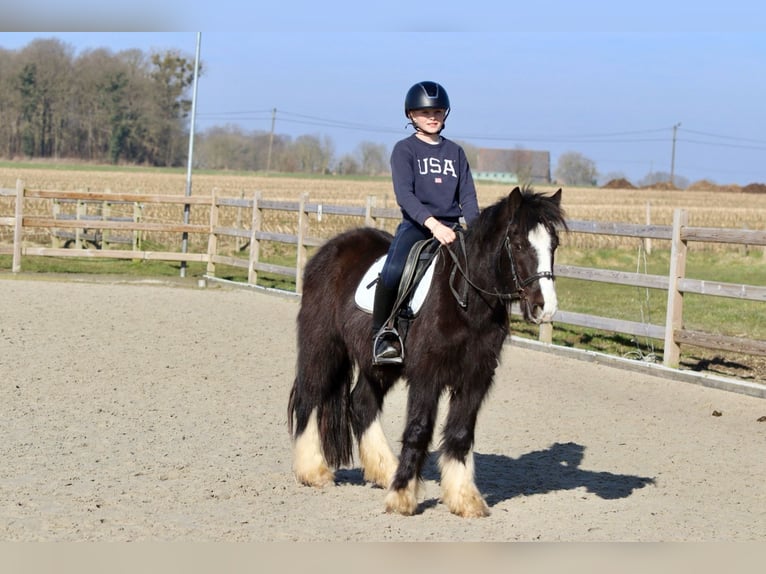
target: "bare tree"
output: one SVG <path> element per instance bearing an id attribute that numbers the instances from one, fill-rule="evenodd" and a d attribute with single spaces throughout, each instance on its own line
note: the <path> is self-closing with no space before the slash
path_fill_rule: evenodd
<path id="1" fill-rule="evenodd" d="M 318 135 L 302 135 L 297 138 L 291 148 L 291 155 L 293 155 L 297 165 L 297 171 L 308 173 L 324 173 L 328 171 L 333 155 L 333 145 L 331 139 L 325 137 L 321 139 Z"/>
<path id="2" fill-rule="evenodd" d="M 571 151 L 565 153 L 560 156 L 554 174 L 555 178 L 562 184 L 578 186 L 591 186 L 596 184 L 598 173 L 595 166 L 595 163 L 578 152 Z"/>
<path id="3" fill-rule="evenodd" d="M 363 141 L 356 148 L 356 154 L 359 159 L 361 173 L 368 175 L 379 175 L 388 172 L 388 162 L 387 151 L 385 145 L 373 143 L 368 141 Z"/>
<path id="4" fill-rule="evenodd" d="M 639 186 L 646 187 L 659 184 L 668 185 L 671 180 L 669 172 L 657 171 L 653 171 L 646 174 L 639 182 Z M 682 176 L 675 175 L 673 178 L 674 186 L 678 189 L 685 189 L 689 184 L 688 179 Z"/>
<path id="5" fill-rule="evenodd" d="M 336 172 L 340 175 L 356 175 L 362 172 L 358 159 L 353 154 L 346 154 L 338 160 L 336 167 Z"/>

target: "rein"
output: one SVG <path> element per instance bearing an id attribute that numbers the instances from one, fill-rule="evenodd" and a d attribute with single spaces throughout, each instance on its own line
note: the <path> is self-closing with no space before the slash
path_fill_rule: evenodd
<path id="1" fill-rule="evenodd" d="M 457 270 L 463 277 L 467 285 L 484 294 L 510 301 L 517 299 L 523 302 L 527 300 L 526 287 L 535 281 L 543 278 L 554 279 L 554 274 L 550 271 L 539 272 L 521 281 L 518 275 L 517 268 L 511 245 L 510 239 L 506 230 L 504 245 L 510 264 L 513 283 L 515 288 L 513 292 L 502 293 L 496 290 L 492 292 L 480 287 L 470 279 L 467 268 L 468 262 L 463 232 L 458 230 L 459 243 L 465 264 L 465 268 L 449 244 L 445 247 L 454 263 L 449 282 L 450 288 L 458 304 L 463 308 L 467 308 L 467 293 L 459 294 L 453 285 Z"/>

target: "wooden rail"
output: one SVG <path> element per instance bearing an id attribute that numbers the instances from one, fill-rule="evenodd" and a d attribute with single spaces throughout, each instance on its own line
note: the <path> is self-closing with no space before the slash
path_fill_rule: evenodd
<path id="1" fill-rule="evenodd" d="M 0 216 L 0 226 L 13 227 L 12 272 L 21 271 L 21 256 L 98 257 L 197 262 L 206 263 L 207 274 L 214 278 L 217 264 L 228 265 L 248 270 L 248 283 L 256 285 L 259 271 L 277 274 L 295 279 L 297 293 L 302 293 L 302 276 L 309 248 L 321 245 L 324 240 L 310 235 L 309 215 L 314 215 L 319 222 L 325 214 L 357 217 L 366 225 L 376 227 L 381 219 L 398 219 L 401 213 L 395 208 L 377 208 L 373 197 L 362 207 L 331 205 L 310 202 L 307 193 L 297 202 L 265 200 L 259 191 L 250 198 L 220 197 L 215 190 L 208 196 L 180 196 L 25 189 L 22 181 L 18 181 L 15 190 L 0 189 L 0 196 L 15 196 L 14 216 Z M 706 333 L 683 328 L 683 294 L 688 293 L 766 302 L 766 287 L 698 280 L 685 277 L 685 265 L 689 242 L 707 242 L 766 246 L 766 231 L 754 230 L 691 227 L 685 211 L 677 209 L 672 226 L 665 226 L 571 220 L 567 222 L 571 232 L 667 240 L 671 241 L 671 263 L 668 277 L 557 264 L 554 271 L 560 277 L 656 289 L 667 290 L 667 311 L 664 325 L 628 321 L 560 310 L 554 319 L 560 323 L 664 340 L 663 363 L 677 369 L 680 359 L 680 345 L 688 345 L 755 355 L 766 356 L 766 341 Z M 207 235 L 207 251 L 198 253 L 160 252 L 131 249 L 66 249 L 24 245 L 24 229 L 81 229 L 85 223 L 81 220 L 24 215 L 24 203 L 27 198 L 76 201 L 124 202 L 202 206 L 210 209 L 209 223 L 204 225 L 173 222 L 118 221 L 106 219 L 87 220 L 87 228 L 136 232 L 168 232 Z M 297 249 L 295 266 L 289 267 L 260 261 L 262 242 L 274 242 L 295 245 Z M 263 231 L 264 213 L 269 210 L 295 213 L 295 234 Z M 222 206 L 250 211 L 249 227 L 219 226 L 219 213 Z M 249 244 L 247 258 L 218 253 L 220 237 L 233 237 Z M 552 327 L 544 326 L 540 331 L 540 340 L 551 343 Z M 9 251 L 0 246 L 0 253 Z"/>

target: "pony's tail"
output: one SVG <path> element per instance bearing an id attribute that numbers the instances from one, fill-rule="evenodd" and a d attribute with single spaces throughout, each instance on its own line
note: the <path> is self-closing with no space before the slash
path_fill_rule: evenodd
<path id="1" fill-rule="evenodd" d="M 330 395 L 326 397 L 320 406 L 318 414 L 318 424 L 323 453 L 330 466 L 337 468 L 350 464 L 353 458 L 353 440 L 351 426 L 350 387 L 351 383 L 350 375 L 338 385 L 334 386 Z"/>
<path id="2" fill-rule="evenodd" d="M 315 393 L 307 391 L 310 386 L 297 377 L 290 393 L 288 408 L 288 424 L 290 433 L 295 439 L 305 431 L 312 413 L 316 410 L 316 421 L 322 453 L 329 466 L 337 468 L 350 464 L 353 459 L 353 438 L 351 425 L 350 394 L 352 371 L 349 367 L 344 373 L 337 373 L 338 376 L 329 387 L 320 389 Z"/>

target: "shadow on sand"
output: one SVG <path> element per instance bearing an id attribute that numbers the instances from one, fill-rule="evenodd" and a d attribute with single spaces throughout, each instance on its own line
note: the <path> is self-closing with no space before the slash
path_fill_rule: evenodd
<path id="1" fill-rule="evenodd" d="M 504 501 L 521 495 L 525 496 L 563 490 L 570 490 L 582 487 L 603 499 L 616 499 L 629 497 L 635 490 L 656 483 L 653 478 L 580 469 L 580 465 L 584 457 L 585 446 L 569 442 L 554 444 L 546 449 L 525 454 L 516 459 L 503 455 L 474 453 L 476 484 L 490 507 Z M 360 469 L 341 469 L 336 474 L 336 482 L 347 484 L 364 484 Z M 438 453 L 432 452 L 423 470 L 423 479 L 439 482 L 440 474 L 437 463 Z M 420 509 L 435 505 L 436 501 L 426 501 L 422 504 Z"/>

